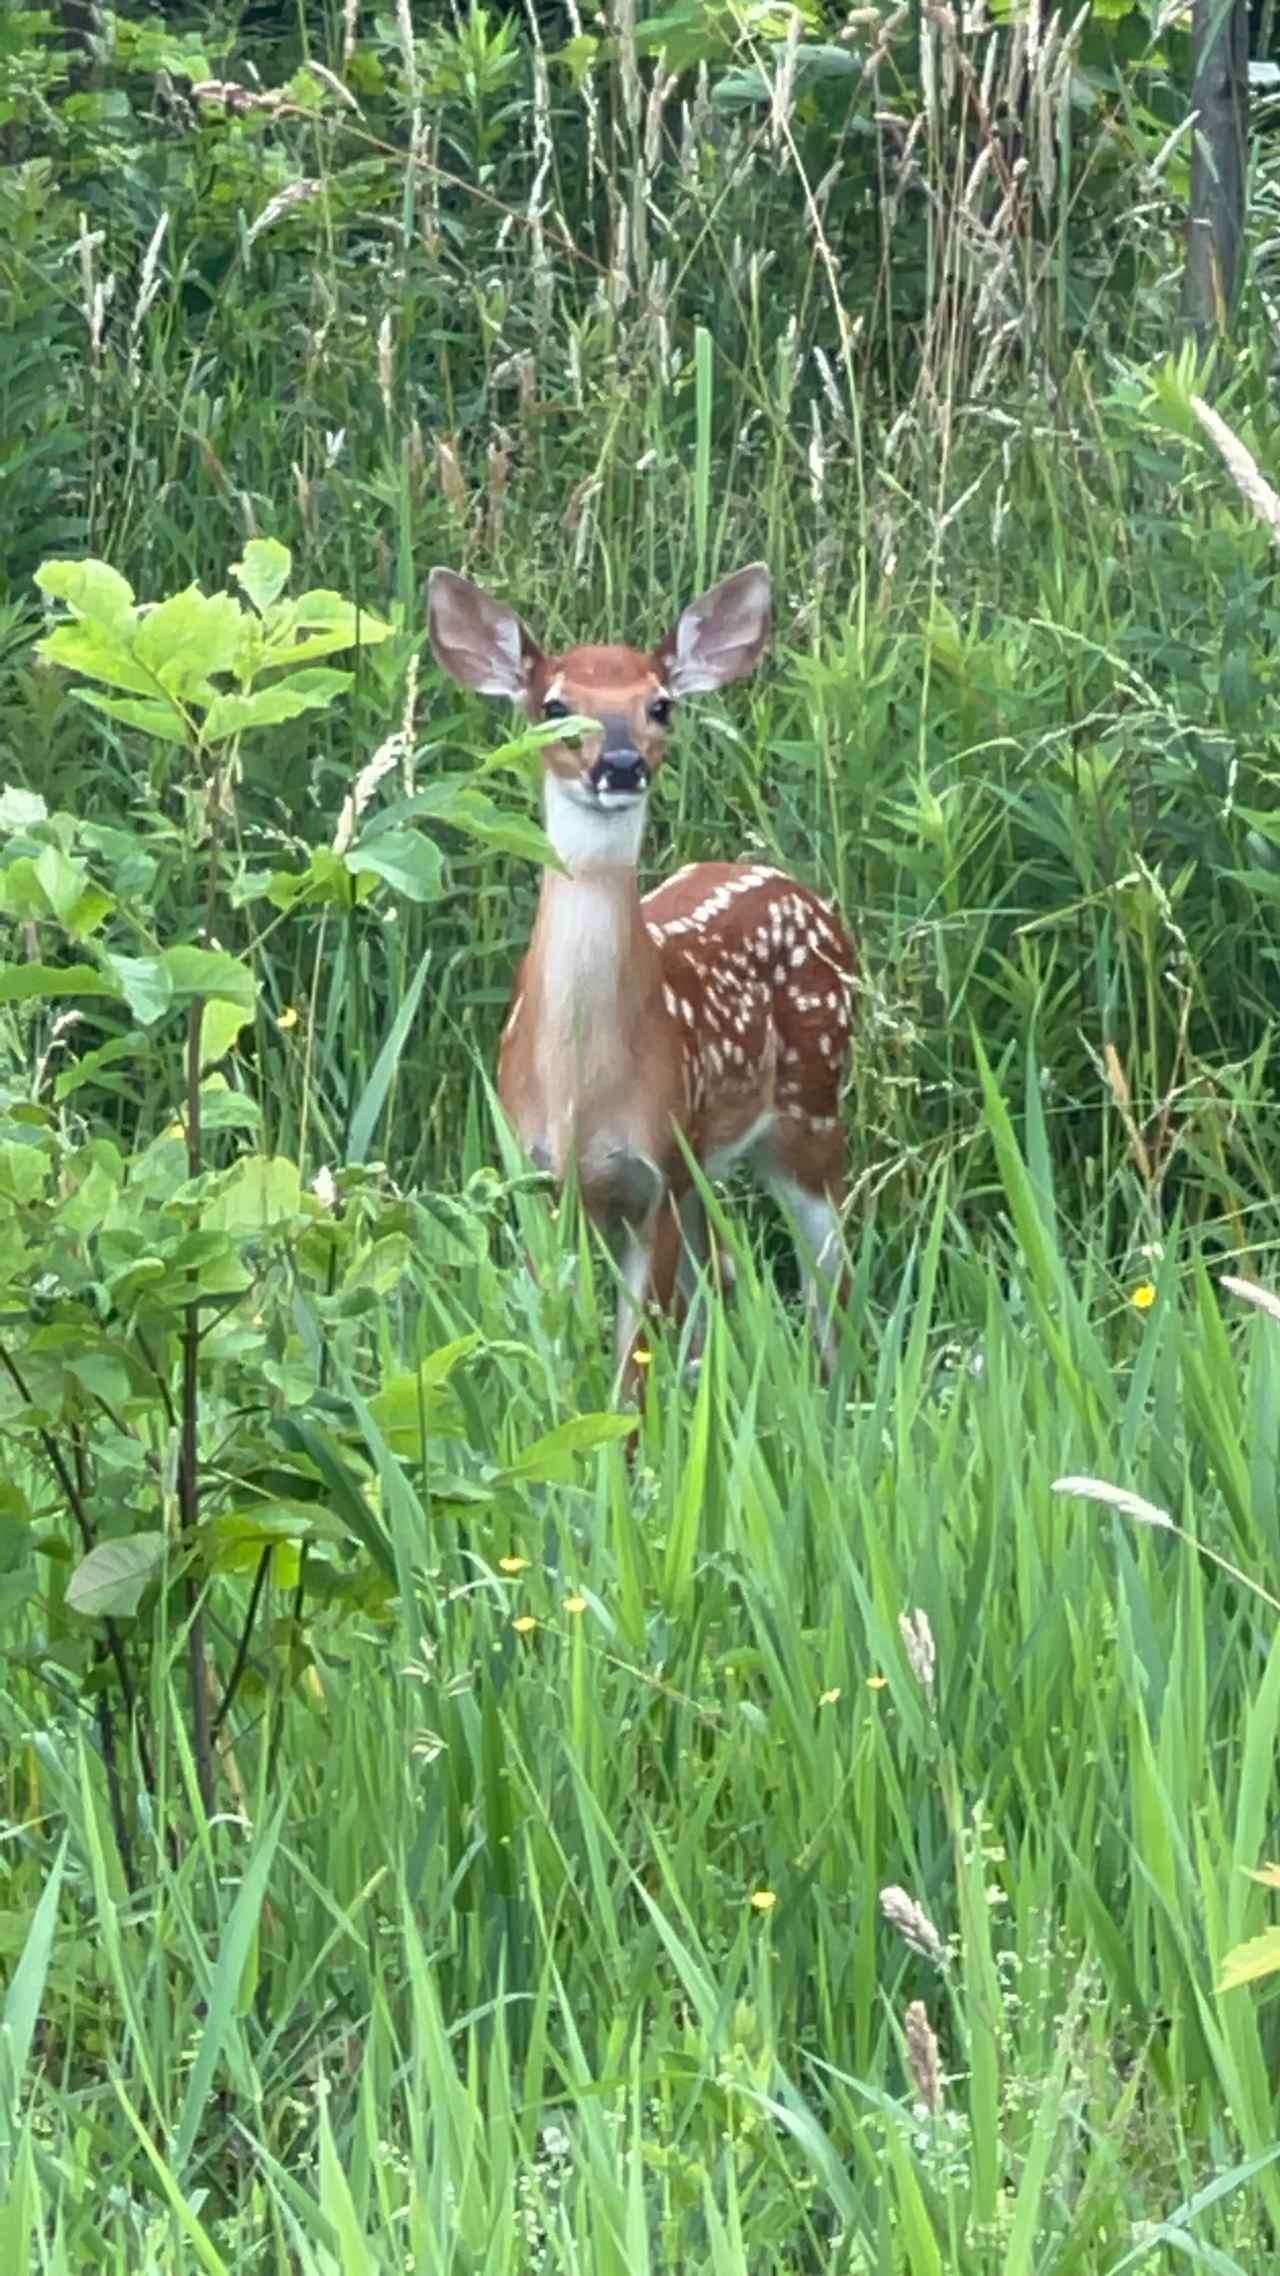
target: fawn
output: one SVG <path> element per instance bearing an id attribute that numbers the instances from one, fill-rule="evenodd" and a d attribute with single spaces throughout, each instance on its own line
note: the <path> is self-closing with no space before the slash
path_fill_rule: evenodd
<path id="1" fill-rule="evenodd" d="M 754 668 L 769 638 L 770 589 L 766 568 L 753 564 L 726 578 L 684 610 L 671 633 L 650 653 L 622 645 L 585 645 L 547 656 L 512 610 L 444 567 L 431 570 L 427 618 L 435 659 L 461 685 L 513 701 L 535 722 L 575 716 L 593 722 L 592 733 L 542 745 L 545 829 L 563 868 L 545 870 L 532 938 L 518 976 L 500 1047 L 497 1094 L 530 1159 L 562 1182 L 573 1165 L 588 1214 L 603 1236 L 620 1276 L 616 1334 L 617 1388 L 634 1379 L 634 1347 L 646 1301 L 668 1307 L 675 1287 L 691 1303 L 711 1250 L 704 1202 L 690 1176 L 685 1147 L 709 1178 L 744 1156 L 792 1217 L 823 1372 L 834 1357 L 832 1313 L 843 1292 L 839 1229 L 848 1155 L 837 1108 L 850 1045 L 849 998 L 855 952 L 837 916 L 811 889 L 760 862 L 689 865 L 642 899 L 636 877 L 650 784 L 663 760 L 676 701 L 736 681 Z"/>

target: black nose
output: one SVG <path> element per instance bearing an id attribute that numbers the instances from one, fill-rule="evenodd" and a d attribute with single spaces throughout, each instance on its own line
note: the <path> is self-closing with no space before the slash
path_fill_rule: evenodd
<path id="1" fill-rule="evenodd" d="M 593 789 L 624 794 L 638 794 L 647 787 L 650 777 L 650 767 L 639 754 L 631 750 L 619 750 L 603 755 L 592 768 L 590 778 Z"/>

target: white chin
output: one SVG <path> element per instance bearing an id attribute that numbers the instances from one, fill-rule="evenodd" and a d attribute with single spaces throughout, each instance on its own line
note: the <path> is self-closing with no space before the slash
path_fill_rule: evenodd
<path id="1" fill-rule="evenodd" d="M 647 790 L 634 792 L 597 791 L 583 781 L 567 782 L 550 774 L 545 778 L 544 807 L 547 832 L 559 856 L 570 866 L 635 862 L 638 855 L 647 801 Z"/>

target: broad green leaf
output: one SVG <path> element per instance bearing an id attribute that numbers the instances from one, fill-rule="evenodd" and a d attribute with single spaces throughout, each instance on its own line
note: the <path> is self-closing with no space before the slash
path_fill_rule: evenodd
<path id="1" fill-rule="evenodd" d="M 167 1546 L 162 1532 L 143 1532 L 121 1539 L 98 1543 L 80 1562 L 67 1585 L 66 1600 L 68 1608 L 88 1618 L 128 1617 L 135 1613 L 147 1586 L 162 1566 Z"/>
<path id="2" fill-rule="evenodd" d="M 505 1468 L 504 1475 L 512 1481 L 565 1483 L 572 1480 L 578 1458 L 602 1446 L 617 1443 L 634 1432 L 636 1425 L 634 1416 L 600 1412 L 575 1417 L 534 1441 Z"/>
<path id="3" fill-rule="evenodd" d="M 231 573 L 259 614 L 264 614 L 284 589 L 291 571 L 291 553 L 287 547 L 274 538 L 253 539 L 246 543 L 243 558 L 232 566 Z"/>
<path id="4" fill-rule="evenodd" d="M 157 605 L 142 619 L 133 643 L 133 654 L 138 663 L 148 669 L 168 692 L 185 696 L 199 693 L 214 674 L 231 671 L 241 654 L 250 625 L 237 602 L 227 593 L 206 596 L 195 585 Z"/>
<path id="5" fill-rule="evenodd" d="M 170 1009 L 174 1000 L 174 984 L 159 957 L 137 958 L 110 956 L 107 960 L 108 967 L 118 980 L 120 989 L 135 1019 L 144 1027 L 152 1025 Z"/>
<path id="6" fill-rule="evenodd" d="M 50 1172 L 50 1162 L 42 1146 L 37 1143 L 28 1143 L 19 1139 L 0 1141 L 0 1196 L 24 1206 L 37 1200 L 46 1187 Z"/>
<path id="7" fill-rule="evenodd" d="M 216 1077 L 201 1087 L 201 1121 L 206 1130 L 239 1129 L 257 1132 L 261 1128 L 262 1112 L 260 1101 L 244 1092 L 231 1089 L 224 1079 Z M 202 1029 L 202 1045 L 214 1017 L 240 1018 L 234 1007 L 210 1004 L 206 1007 Z"/>
<path id="8" fill-rule="evenodd" d="M 135 595 L 132 587 L 119 572 L 101 560 L 48 560 L 35 573 L 35 582 L 46 597 L 63 602 L 79 618 L 104 627 L 121 636 L 131 628 Z"/>
<path id="9" fill-rule="evenodd" d="M 426 1358 L 416 1370 L 388 1378 L 369 1403 L 369 1412 L 395 1453 L 412 1458 L 421 1457 L 425 1442 L 434 1437 L 456 1437 L 462 1435 L 463 1425 L 455 1394 L 448 1388 L 448 1378 L 457 1364 L 475 1348 L 480 1339 L 475 1333 L 455 1339 Z"/>
<path id="10" fill-rule="evenodd" d="M 257 991 L 253 975 L 240 960 L 226 952 L 179 945 L 163 952 L 159 960 L 177 995 L 184 997 L 200 996 L 236 1004 L 250 1015 L 255 1008 Z"/>
<path id="11" fill-rule="evenodd" d="M 234 1234 L 255 1235 L 293 1220 L 301 1209 L 301 1182 L 297 1164 L 284 1157 L 254 1156 L 245 1157 L 211 1192 L 201 1211 L 201 1226 L 207 1231 L 223 1231 Z"/>
<path id="12" fill-rule="evenodd" d="M 61 625 L 36 643 L 36 651 L 43 659 L 69 671 L 79 672 L 129 693 L 154 698 L 157 693 L 155 677 L 119 642 L 90 624 L 78 622 Z"/>
<path id="13" fill-rule="evenodd" d="M 326 709 L 353 684 L 353 674 L 332 670 L 314 669 L 300 672 L 250 694 L 218 696 L 209 707 L 204 724 L 205 741 L 215 742 L 254 728 L 276 724 L 312 710 Z"/>
<path id="14" fill-rule="evenodd" d="M 36 1000 L 43 997 L 58 997 L 79 995 L 118 998 L 123 990 L 114 984 L 108 974 L 94 967 L 82 965 L 52 966 L 40 964 L 0 965 L 0 1001 L 13 1002 Z"/>
<path id="15" fill-rule="evenodd" d="M 542 827 L 523 814 L 506 811 L 465 777 L 434 785 L 395 807 L 395 821 L 417 815 L 429 816 L 493 849 L 546 866 L 555 866 L 558 859 Z"/>
<path id="16" fill-rule="evenodd" d="M 266 663 L 295 662 L 352 647 L 375 645 L 390 636 L 391 627 L 378 618 L 357 609 L 334 591 L 316 590 L 289 602 L 279 602 L 267 613 Z"/>
<path id="17" fill-rule="evenodd" d="M 34 875 L 47 900 L 49 910 L 68 932 L 82 938 L 97 928 L 112 906 L 111 898 L 91 881 L 83 864 L 72 860 L 57 845 L 47 845 L 34 862 Z"/>
<path id="18" fill-rule="evenodd" d="M 261 894 L 277 908 L 286 911 L 305 902 L 328 902 L 343 907 L 349 906 L 352 899 L 352 885 L 342 856 L 327 848 L 318 848 L 313 852 L 306 868 L 299 873 L 279 871 L 253 881 L 255 889 L 248 897 L 253 898 Z"/>
<path id="19" fill-rule="evenodd" d="M 202 1019 L 200 1043 L 202 1070 L 211 1067 L 224 1057 L 253 1016 L 253 1011 L 237 1003 L 215 999 L 206 1002 Z"/>
<path id="20" fill-rule="evenodd" d="M 212 1570 L 234 1572 L 253 1569 L 265 1550 L 288 1550 L 303 1542 L 328 1542 L 340 1547 L 348 1538 L 345 1527 L 320 1502 L 265 1500 L 222 1511 L 202 1533 L 203 1546 Z"/>
<path id="21" fill-rule="evenodd" d="M 75 699 L 104 715 L 160 740 L 186 747 L 193 739 L 180 709 L 162 698 L 133 700 L 123 697 L 109 697 L 92 688 L 76 687 L 70 691 Z"/>
<path id="22" fill-rule="evenodd" d="M 380 877 L 412 902 L 426 902 L 439 896 L 443 875 L 443 858 L 437 846 L 420 832 L 389 831 L 367 843 L 356 846 L 345 857 L 347 870 L 355 876 L 369 874 Z"/>

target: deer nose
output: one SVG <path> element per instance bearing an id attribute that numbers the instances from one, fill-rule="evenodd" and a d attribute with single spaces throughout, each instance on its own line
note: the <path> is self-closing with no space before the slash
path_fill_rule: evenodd
<path id="1" fill-rule="evenodd" d="M 623 794 L 638 794 L 646 790 L 650 777 L 649 765 L 639 753 L 628 747 L 620 747 L 605 752 L 591 769 L 590 780 L 594 790 Z"/>

